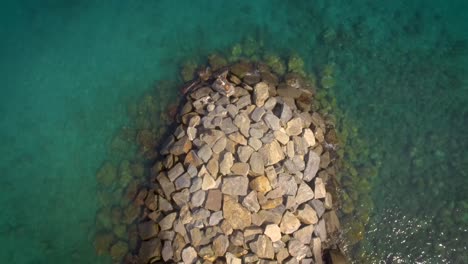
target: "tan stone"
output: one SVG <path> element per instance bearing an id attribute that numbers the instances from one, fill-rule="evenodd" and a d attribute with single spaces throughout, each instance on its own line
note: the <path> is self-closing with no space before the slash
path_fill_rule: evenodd
<path id="1" fill-rule="evenodd" d="M 233 229 L 238 229 L 242 230 L 251 225 L 251 213 L 244 207 L 239 204 L 236 199 L 229 195 L 224 195 L 223 212 L 224 217 L 226 221 L 230 224 Z"/>
<path id="2" fill-rule="evenodd" d="M 265 176 L 259 176 L 261 177 L 257 177 L 251 181 L 249 185 L 251 189 L 252 189 L 258 192 L 265 193 L 271 190 L 272 189 L 269 181 L 267 177 Z"/>

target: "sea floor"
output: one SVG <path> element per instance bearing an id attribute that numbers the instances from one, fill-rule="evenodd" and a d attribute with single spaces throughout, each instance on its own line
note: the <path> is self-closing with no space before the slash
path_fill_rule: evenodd
<path id="1" fill-rule="evenodd" d="M 199 63 L 214 51 L 223 52 L 250 38 L 261 44 L 264 50 L 286 57 L 294 53 L 302 57 L 307 71 L 315 72 L 327 65 L 334 65 L 336 80 L 334 91 L 339 106 L 359 129 L 358 134 L 369 146 L 369 161 L 380 167 L 370 187 L 373 208 L 360 250 L 354 253 L 387 263 L 467 263 L 468 239 L 468 139 L 466 132 L 468 125 L 468 26 L 465 15 L 468 11 L 468 2 L 459 0 L 443 3 L 439 1 L 327 1 L 242 1 L 225 2 L 203 1 L 117 1 L 107 4 L 100 1 L 20 1 L 3 1 L 0 11 L 0 76 L 2 80 L 0 103 L 0 133 L 2 140 L 0 166 L 2 170 L 0 202 L 2 213 L 0 217 L 0 261 L 7 263 L 107 263 L 109 258 L 96 256 L 92 242 L 95 230 L 96 204 L 96 171 L 107 157 L 112 138 L 122 126 L 129 123 L 126 107 L 146 92 L 156 88 L 162 106 L 175 101 L 181 81 L 179 74 L 181 65 L 189 60 Z M 155 86 L 158 80 L 169 80 L 170 85 Z"/>

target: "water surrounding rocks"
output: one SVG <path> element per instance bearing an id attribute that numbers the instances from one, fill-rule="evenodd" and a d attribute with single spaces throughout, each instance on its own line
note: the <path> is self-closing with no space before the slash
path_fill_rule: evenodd
<path id="1" fill-rule="evenodd" d="M 153 167 L 151 180 L 146 195 L 158 202 L 144 204 L 139 226 L 141 245 L 132 258 L 144 263 L 157 261 L 193 263 L 207 261 L 223 260 L 229 263 L 279 260 L 283 263 L 311 262 L 322 263 L 322 252 L 339 248 L 337 240 L 341 230 L 331 198 L 336 195 L 333 174 L 319 174 L 334 167 L 338 156 L 333 149 L 325 148 L 328 143 L 322 135 L 334 130 L 334 125 L 309 107 L 305 112 L 300 102 L 304 100 L 312 101 L 315 90 L 305 85 L 306 81 L 301 76 L 290 73 L 285 76 L 277 76 L 265 64 L 240 61 L 188 90 L 177 118 L 178 125 L 160 149 L 161 157 Z M 271 78 L 279 83 L 272 83 Z"/>

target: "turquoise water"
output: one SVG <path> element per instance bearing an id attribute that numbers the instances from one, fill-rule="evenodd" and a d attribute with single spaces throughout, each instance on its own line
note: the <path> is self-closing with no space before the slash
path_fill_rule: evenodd
<path id="1" fill-rule="evenodd" d="M 375 206 L 362 248 L 363 252 L 387 263 L 468 263 L 468 225 L 468 135 L 468 19 L 468 2 L 462 1 L 358 1 L 297 1 L 293 4 L 284 1 L 109 1 L 3 1 L 0 11 L 0 77 L 3 81 L 0 100 L 1 170 L 0 263 L 91 263 L 108 262 L 106 258 L 96 256 L 92 244 L 97 206 L 95 172 L 106 158 L 109 144 L 116 131 L 127 122 L 126 105 L 153 87 L 156 80 L 171 80 L 181 83 L 178 73 L 182 62 L 188 59 L 201 60 L 214 51 L 224 51 L 248 37 L 259 40 L 265 49 L 286 56 L 296 52 L 305 59 L 307 71 L 315 71 L 324 64 L 335 63 L 338 81 L 335 91 L 339 105 L 360 128 L 360 135 L 370 143 L 373 157 L 380 162 L 378 175 L 373 183 L 371 194 Z M 158 87 L 161 102 L 173 101 L 178 92 L 175 86 Z"/>

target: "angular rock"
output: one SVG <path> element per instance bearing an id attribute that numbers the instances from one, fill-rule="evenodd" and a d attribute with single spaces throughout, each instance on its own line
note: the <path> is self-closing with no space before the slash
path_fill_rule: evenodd
<path id="1" fill-rule="evenodd" d="M 174 183 L 176 190 L 181 190 L 181 189 L 190 187 L 191 183 L 191 178 L 189 174 L 187 173 L 183 173 L 182 175 L 177 178 L 174 182 Z"/>
<path id="2" fill-rule="evenodd" d="M 210 147 L 207 145 L 203 145 L 198 151 L 198 155 L 205 163 L 208 162 L 212 155 L 212 151 Z"/>
<path id="3" fill-rule="evenodd" d="M 212 175 L 216 177 L 217 178 L 219 170 L 219 163 L 217 158 L 213 157 L 212 157 L 208 163 L 207 162 L 206 168 L 210 175 Z"/>
<path id="4" fill-rule="evenodd" d="M 322 179 L 317 177 L 315 180 L 315 199 L 321 199 L 326 197 L 326 193 L 325 186 L 322 180 Z"/>
<path id="5" fill-rule="evenodd" d="M 249 182 L 248 178 L 243 176 L 230 176 L 228 177 L 224 177 L 222 186 L 221 190 L 224 194 L 233 195 L 239 195 L 243 196 L 247 195 L 248 186 Z"/>
<path id="6" fill-rule="evenodd" d="M 195 152 L 196 151 L 190 150 L 192 151 L 189 151 L 185 158 L 184 163 L 184 165 L 188 166 L 190 165 L 194 165 L 192 166 L 196 167 L 200 166 L 203 162 L 198 156 Z"/>
<path id="7" fill-rule="evenodd" d="M 206 192 L 202 190 L 199 190 L 194 193 L 193 194 L 191 199 L 191 203 L 192 207 L 198 207 L 202 206 L 205 200 L 206 194 Z"/>
<path id="8" fill-rule="evenodd" d="M 301 156 L 305 155 L 308 151 L 309 150 L 308 145 L 304 138 L 302 137 L 297 136 L 293 136 L 293 140 L 295 152 L 296 155 L 300 155 Z"/>
<path id="9" fill-rule="evenodd" d="M 314 230 L 314 234 L 319 237 L 322 241 L 326 241 L 327 240 L 327 236 L 326 227 L 324 219 L 320 219 Z"/>
<path id="10" fill-rule="evenodd" d="M 319 238 L 313 238 L 313 253 L 315 261 L 316 264 L 321 264 L 323 263 L 322 254 L 321 243 L 321 239 Z"/>
<path id="11" fill-rule="evenodd" d="M 260 210 L 260 206 L 257 198 L 257 194 L 255 191 L 251 191 L 244 199 L 242 203 L 242 205 L 252 212 L 257 212 Z"/>
<path id="12" fill-rule="evenodd" d="M 266 166 L 273 165 L 283 160 L 284 158 L 284 154 L 282 149 L 279 143 L 275 140 L 268 144 L 265 144 L 259 151 L 259 152 L 262 156 L 263 161 Z"/>
<path id="13" fill-rule="evenodd" d="M 296 239 L 290 239 L 288 243 L 288 248 L 289 254 L 297 259 L 302 259 L 306 256 L 310 249 L 305 245 L 303 243 Z"/>
<path id="14" fill-rule="evenodd" d="M 230 152 L 226 152 L 223 156 L 220 165 L 220 172 L 222 175 L 226 175 L 231 173 L 231 167 L 232 167 L 234 162 L 234 158 L 232 154 Z"/>
<path id="15" fill-rule="evenodd" d="M 250 168 L 250 175 L 255 176 L 260 176 L 264 174 L 264 164 L 262 154 L 261 154 L 258 152 L 253 152 L 250 157 L 250 162 L 249 160 Z"/>
<path id="16" fill-rule="evenodd" d="M 265 114 L 265 109 L 262 107 L 257 107 L 251 114 L 251 119 L 255 122 L 259 122 Z"/>
<path id="17" fill-rule="evenodd" d="M 293 236 L 296 239 L 299 241 L 304 244 L 310 244 L 312 237 L 313 232 L 314 230 L 314 226 L 312 225 L 308 225 L 296 231 Z"/>
<path id="18" fill-rule="evenodd" d="M 264 133 L 262 129 L 258 128 L 251 127 L 249 131 L 250 136 L 254 138 L 258 138 L 259 139 L 263 137 Z"/>
<path id="19" fill-rule="evenodd" d="M 197 129 L 193 127 L 188 127 L 187 130 L 187 136 L 190 141 L 192 141 L 196 138 L 197 134 Z"/>
<path id="20" fill-rule="evenodd" d="M 290 107 L 286 104 L 284 104 L 283 103 L 281 112 L 280 117 L 280 119 L 283 125 L 286 125 L 288 121 L 292 118 L 292 111 Z"/>
<path id="21" fill-rule="evenodd" d="M 233 175 L 238 175 L 247 176 L 250 169 L 249 163 L 237 162 L 233 164 L 231 168 L 231 171 Z"/>
<path id="22" fill-rule="evenodd" d="M 177 192 L 172 195 L 172 200 L 180 207 L 184 206 L 185 205 L 189 202 L 189 198 L 190 194 L 189 189 L 185 188 L 187 189 L 182 189 L 181 191 Z"/>
<path id="23" fill-rule="evenodd" d="M 281 236 L 281 231 L 279 226 L 275 224 L 270 224 L 265 227 L 265 231 L 264 234 L 270 238 L 272 242 L 275 242 L 281 240 L 282 234 Z"/>
<path id="24" fill-rule="evenodd" d="M 166 230 L 170 230 L 168 229 L 172 228 L 174 222 L 177 215 L 178 214 L 174 212 L 166 216 L 158 223 L 162 231 Z"/>
<path id="25" fill-rule="evenodd" d="M 280 124 L 280 120 L 278 117 L 271 113 L 267 113 L 263 118 L 268 127 L 274 131 L 276 131 L 280 129 L 281 128 Z"/>
<path id="26" fill-rule="evenodd" d="M 310 150 L 308 154 L 307 159 L 306 166 L 304 172 L 303 180 L 307 182 L 311 181 L 316 175 L 319 168 L 320 161 L 320 157 L 312 150 Z"/>
<path id="27" fill-rule="evenodd" d="M 165 241 L 162 250 L 161 254 L 164 261 L 167 262 L 173 258 L 173 254 L 172 241 Z"/>
<path id="28" fill-rule="evenodd" d="M 248 141 L 248 145 L 254 149 L 256 151 L 257 151 L 261 148 L 263 144 L 261 140 L 257 138 L 251 137 L 250 137 Z"/>
<path id="29" fill-rule="evenodd" d="M 325 212 L 325 208 L 323 203 L 319 200 L 318 199 L 314 199 L 309 203 L 315 211 L 319 219 L 320 218 L 321 218 L 324 212 Z"/>
<path id="30" fill-rule="evenodd" d="M 244 162 L 245 162 L 249 161 L 250 157 L 254 151 L 250 146 L 239 146 L 239 147 L 237 150 L 237 156 L 239 157 L 239 161 Z"/>
<path id="31" fill-rule="evenodd" d="M 266 193 L 270 191 L 272 189 L 269 181 L 267 177 L 265 176 L 260 176 L 258 177 L 257 177 L 251 181 L 250 182 L 249 187 L 254 190 L 261 193 Z"/>
<path id="32" fill-rule="evenodd" d="M 238 258 L 233 254 L 229 252 L 227 252 L 225 258 L 226 256 L 226 264 L 241 264 L 242 262 L 243 261 L 239 258 Z"/>
<path id="33" fill-rule="evenodd" d="M 191 140 L 187 137 L 189 136 L 184 136 L 173 144 L 170 150 L 170 153 L 177 156 L 180 155 L 187 153 L 192 147 L 192 145 Z"/>
<path id="34" fill-rule="evenodd" d="M 212 189 L 216 187 L 216 183 L 214 178 L 209 174 L 208 173 L 203 176 L 202 187 L 201 187 L 204 191 Z"/>
<path id="35" fill-rule="evenodd" d="M 238 132 L 234 132 L 234 133 L 228 135 L 228 138 L 237 144 L 243 145 L 243 146 L 247 145 L 247 140 L 242 134 Z"/>
<path id="36" fill-rule="evenodd" d="M 277 174 L 273 166 L 268 166 L 267 168 L 266 166 L 264 170 L 265 174 L 269 180 L 272 187 L 272 188 L 276 188 L 277 186 L 277 182 L 278 182 L 277 178 Z"/>
<path id="37" fill-rule="evenodd" d="M 271 97 L 265 102 L 264 106 L 265 110 L 270 111 L 272 111 L 275 106 L 276 106 L 277 102 L 277 101 L 276 97 Z"/>
<path id="38" fill-rule="evenodd" d="M 217 211 L 212 214 L 211 215 L 209 219 L 209 225 L 212 226 L 218 225 L 223 219 L 223 212 L 221 211 Z"/>
<path id="39" fill-rule="evenodd" d="M 232 117 L 230 118 L 235 118 L 235 117 L 238 113 L 238 109 L 235 105 L 231 104 L 230 104 L 228 105 L 227 105 L 226 109 L 228 112 L 228 114 Z"/>
<path id="40" fill-rule="evenodd" d="M 263 235 L 259 235 L 256 241 L 251 243 L 250 242 L 250 247 L 255 254 L 260 258 L 267 259 L 273 259 L 274 257 L 274 251 L 273 247 L 272 242 L 268 236 Z"/>
<path id="41" fill-rule="evenodd" d="M 314 197 L 314 193 L 308 184 L 304 182 L 302 182 L 299 186 L 295 199 L 296 204 L 299 205 L 313 199 Z"/>
<path id="42" fill-rule="evenodd" d="M 264 83 L 265 82 L 260 82 L 255 85 L 254 90 L 253 97 L 255 104 L 259 107 L 263 106 L 266 100 L 269 96 L 269 89 L 268 84 Z"/>
<path id="43" fill-rule="evenodd" d="M 284 234 L 291 234 L 298 230 L 300 226 L 301 225 L 299 220 L 295 217 L 293 213 L 289 212 L 286 212 L 283 216 L 280 226 L 281 232 Z"/>
<path id="44" fill-rule="evenodd" d="M 297 212 L 297 218 L 303 223 L 308 225 L 315 224 L 318 222 L 318 218 L 316 213 L 314 209 L 310 206 L 307 204 L 305 204 L 303 209 L 299 209 Z"/>
<path id="45" fill-rule="evenodd" d="M 228 195 L 224 195 L 223 200 L 224 198 L 223 207 L 223 215 L 226 221 L 230 224 L 233 229 L 238 229 L 242 230 L 250 226 L 252 221 L 251 217 L 251 213 L 245 208 L 238 203 L 234 198 Z"/>
<path id="46" fill-rule="evenodd" d="M 175 189 L 174 185 L 170 180 L 164 173 L 160 173 L 157 177 L 157 181 L 158 181 L 163 191 L 166 198 L 170 198 L 172 193 L 176 190 Z"/>
<path id="47" fill-rule="evenodd" d="M 230 134 L 234 132 L 238 131 L 238 127 L 234 125 L 233 120 L 229 117 L 225 118 L 224 118 L 220 127 L 222 131 L 226 134 Z"/>
<path id="48" fill-rule="evenodd" d="M 250 121 L 246 115 L 244 114 L 240 114 L 236 116 L 234 120 L 234 124 L 238 127 L 243 136 L 248 137 L 249 137 Z"/>
<path id="49" fill-rule="evenodd" d="M 275 132 L 274 130 L 274 135 L 276 140 L 282 144 L 285 145 L 289 142 L 290 139 L 288 135 L 284 132 L 280 130 L 276 130 Z"/>
<path id="50" fill-rule="evenodd" d="M 188 247 L 182 250 L 182 259 L 184 263 L 189 264 L 195 263 L 195 262 L 197 259 L 197 254 L 196 250 L 192 247 Z"/>
<path id="51" fill-rule="evenodd" d="M 163 197 L 159 197 L 158 202 L 158 209 L 163 212 L 168 212 L 173 210 L 171 203 L 164 198 Z"/>
<path id="52" fill-rule="evenodd" d="M 177 163 L 173 168 L 168 171 L 168 178 L 172 181 L 173 181 L 183 173 L 186 171 L 181 163 Z"/>
<path id="53" fill-rule="evenodd" d="M 213 153 L 219 154 L 220 153 L 226 148 L 227 138 L 223 136 L 224 137 L 222 137 L 216 141 L 212 148 Z"/>
<path id="54" fill-rule="evenodd" d="M 303 136 L 302 136 L 305 140 L 307 144 L 309 147 L 313 147 L 315 144 L 316 143 L 314 134 L 311 129 L 307 128 L 303 130 Z"/>
<path id="55" fill-rule="evenodd" d="M 206 202 L 204 208 L 215 212 L 221 210 L 222 201 L 223 197 L 222 192 L 219 190 L 209 190 L 207 195 Z"/>
<path id="56" fill-rule="evenodd" d="M 288 122 L 285 130 L 287 135 L 292 136 L 296 136 L 302 133 L 303 123 L 301 118 L 297 117 L 292 119 Z"/>
<path id="57" fill-rule="evenodd" d="M 213 249 L 216 256 L 224 256 L 229 245 L 229 241 L 227 237 L 224 235 L 220 235 L 214 239 L 213 244 Z"/>
<path id="58" fill-rule="evenodd" d="M 243 96 L 237 101 L 236 105 L 238 109 L 241 109 L 249 105 L 251 105 L 251 103 L 252 103 L 250 94 L 248 95 Z"/>

